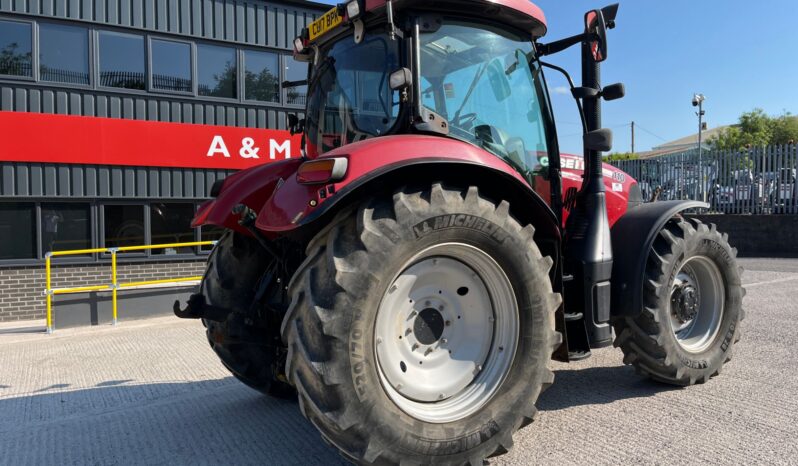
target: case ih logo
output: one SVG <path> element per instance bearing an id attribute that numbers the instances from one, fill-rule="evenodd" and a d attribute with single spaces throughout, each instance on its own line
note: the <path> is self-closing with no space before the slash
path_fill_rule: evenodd
<path id="1" fill-rule="evenodd" d="M 188 168 L 243 169 L 273 161 L 300 157 L 301 136 L 291 136 L 288 131 L 119 119 L 0 111 L 0 127 L 3 131 L 0 161 L 138 166 Z"/>

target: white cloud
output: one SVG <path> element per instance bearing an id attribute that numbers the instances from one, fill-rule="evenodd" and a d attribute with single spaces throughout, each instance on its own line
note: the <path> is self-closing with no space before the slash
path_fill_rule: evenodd
<path id="1" fill-rule="evenodd" d="M 553 89 L 553 93 L 559 95 L 570 95 L 570 90 L 568 87 L 562 86 L 558 86 Z"/>

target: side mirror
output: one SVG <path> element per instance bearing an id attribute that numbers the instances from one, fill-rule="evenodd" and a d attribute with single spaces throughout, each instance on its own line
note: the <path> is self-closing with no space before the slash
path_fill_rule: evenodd
<path id="1" fill-rule="evenodd" d="M 583 142 L 586 149 L 590 151 L 607 152 L 612 150 L 613 134 L 611 130 L 606 128 L 604 129 L 600 129 L 586 133 L 583 138 Z"/>
<path id="2" fill-rule="evenodd" d="M 590 43 L 590 45 L 594 61 L 598 63 L 605 61 L 608 55 L 607 50 L 607 30 L 615 27 L 615 21 L 619 7 L 619 4 L 613 4 L 602 9 L 589 11 L 585 16 L 585 33 L 593 36 L 593 40 Z"/>
<path id="3" fill-rule="evenodd" d="M 591 10 L 585 16 L 585 32 L 594 38 L 590 42 L 590 47 L 594 62 L 599 63 L 605 61 L 607 57 L 607 29 L 602 10 Z"/>
<path id="4" fill-rule="evenodd" d="M 602 96 L 605 101 L 611 101 L 619 99 L 625 97 L 625 86 L 621 82 L 616 84 L 610 85 L 603 88 L 602 92 Z"/>
<path id="5" fill-rule="evenodd" d="M 488 79 L 497 102 L 502 102 L 510 96 L 512 92 L 511 87 L 504 68 L 498 59 L 495 59 L 489 63 L 487 70 Z"/>

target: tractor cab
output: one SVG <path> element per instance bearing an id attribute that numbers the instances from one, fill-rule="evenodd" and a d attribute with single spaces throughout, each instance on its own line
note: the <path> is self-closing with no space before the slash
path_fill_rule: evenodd
<path id="1" fill-rule="evenodd" d="M 418 60 L 410 60 L 415 42 L 408 37 L 413 32 L 391 34 L 382 27 L 366 28 L 360 43 L 354 40 L 350 32 L 320 47 L 310 79 L 309 100 L 305 125 L 306 152 L 309 157 L 316 157 L 344 145 L 370 138 L 394 134 L 429 133 L 448 136 L 479 147 L 504 160 L 530 181 L 548 171 L 549 146 L 556 148 L 554 129 L 543 76 L 530 35 L 501 28 L 474 19 L 429 15 L 419 19 L 426 27 L 418 30 Z M 414 118 L 415 113 L 425 118 Z"/>

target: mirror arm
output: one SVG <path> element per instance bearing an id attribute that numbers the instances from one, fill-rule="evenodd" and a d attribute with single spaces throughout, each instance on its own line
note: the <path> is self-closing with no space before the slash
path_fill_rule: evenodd
<path id="1" fill-rule="evenodd" d="M 535 43 L 539 56 L 547 56 L 561 52 L 575 45 L 588 41 L 595 40 L 597 39 L 597 35 L 593 33 L 583 33 L 546 44 Z"/>
<path id="2" fill-rule="evenodd" d="M 565 69 L 555 65 L 541 61 L 539 61 L 540 65 L 544 67 L 549 68 L 560 73 L 565 76 L 570 87 L 573 95 L 574 89 L 576 88 L 574 83 L 569 73 Z M 587 134 L 587 126 L 584 111 L 582 104 L 580 100 L 575 98 L 576 103 L 578 108 L 580 119 L 582 124 L 583 134 Z"/>

